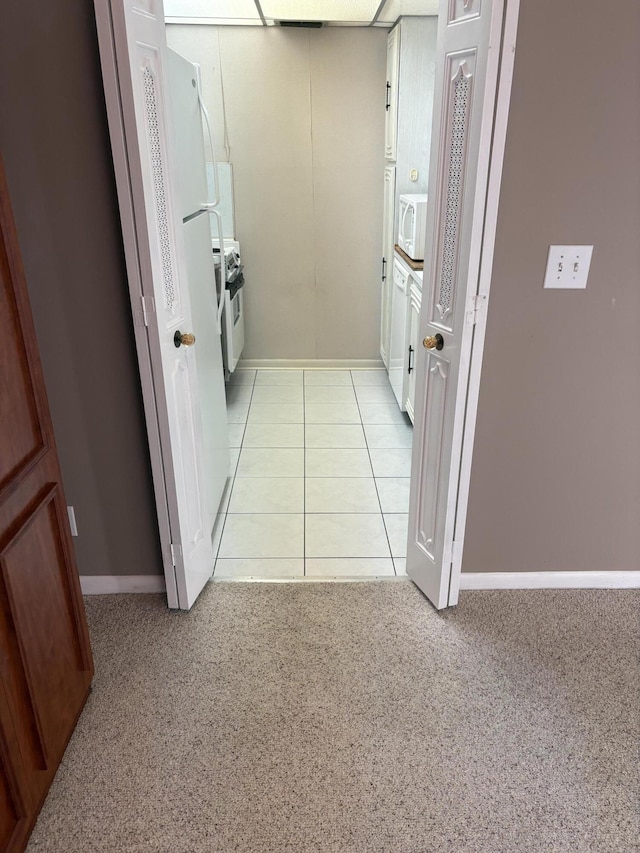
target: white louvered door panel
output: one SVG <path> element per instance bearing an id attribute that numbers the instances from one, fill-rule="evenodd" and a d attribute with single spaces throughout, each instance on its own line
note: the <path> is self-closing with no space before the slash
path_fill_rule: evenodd
<path id="1" fill-rule="evenodd" d="M 170 121 L 164 14 L 161 0 L 110 0 L 118 67 L 118 82 L 121 99 L 140 265 L 140 276 L 149 327 L 149 343 L 174 565 L 164 563 L 169 606 L 189 609 L 213 571 L 214 559 L 211 536 L 211 508 L 207 506 L 207 489 L 203 478 L 203 428 L 198 395 L 197 346 L 174 345 L 175 333 L 190 333 L 193 329 L 183 228 L 175 183 L 175 162 Z"/>
<path id="2" fill-rule="evenodd" d="M 450 586 L 463 433 L 473 329 L 469 321 L 469 307 L 474 304 L 478 288 L 483 219 L 486 197 L 504 4 L 503 0 L 449 0 L 439 22 L 432 152 L 429 181 L 430 190 L 427 223 L 427 247 L 419 340 L 416 358 L 415 426 L 413 447 L 407 573 L 437 608 L 446 607 L 450 602 Z M 442 350 L 423 348 L 424 337 L 442 335 Z"/>

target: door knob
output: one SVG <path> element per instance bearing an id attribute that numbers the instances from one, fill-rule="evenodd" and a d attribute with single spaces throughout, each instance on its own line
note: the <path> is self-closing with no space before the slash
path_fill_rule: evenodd
<path id="1" fill-rule="evenodd" d="M 187 346 L 191 346 L 195 343 L 196 339 L 194 333 L 181 333 L 179 330 L 174 333 L 174 344 L 176 348 L 180 347 L 182 345 Z"/>
<path id="2" fill-rule="evenodd" d="M 427 349 L 431 349 L 442 350 L 444 345 L 444 340 L 442 335 L 438 333 L 434 336 L 428 336 L 423 339 L 423 346 Z"/>

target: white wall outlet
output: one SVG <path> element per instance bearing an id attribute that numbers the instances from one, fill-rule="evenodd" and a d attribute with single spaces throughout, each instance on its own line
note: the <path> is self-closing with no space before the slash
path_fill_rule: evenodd
<path id="1" fill-rule="evenodd" d="M 418 170 L 416 169 L 411 169 L 410 172 L 410 180 L 415 183 L 418 179 Z"/>
<path id="2" fill-rule="evenodd" d="M 587 281 L 593 249 L 593 246 L 583 245 L 574 245 L 572 246 L 550 246 L 544 282 L 544 288 L 551 289 L 586 289 Z"/>
<path id="3" fill-rule="evenodd" d="M 77 537 L 78 533 L 77 525 L 73 506 L 67 506 L 68 515 L 71 533 L 72 536 Z"/>

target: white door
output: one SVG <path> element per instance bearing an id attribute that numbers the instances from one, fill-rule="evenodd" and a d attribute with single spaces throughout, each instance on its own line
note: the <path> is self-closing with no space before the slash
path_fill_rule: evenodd
<path id="1" fill-rule="evenodd" d="M 468 471 L 460 473 L 472 345 L 477 314 L 481 252 L 505 0 L 449 0 L 441 5 L 437 48 L 433 138 L 438 144 L 433 146 L 430 166 L 426 245 L 431 256 L 425 259 L 424 288 L 416 366 L 415 426 L 412 463 L 407 573 L 438 609 L 457 602 L 462 545 L 456 526 L 456 513 L 461 494 L 468 489 Z M 424 339 L 439 348 L 424 349 Z"/>
<path id="2" fill-rule="evenodd" d="M 209 484 L 203 482 L 206 465 L 198 388 L 197 359 L 199 333 L 193 346 L 180 342 L 180 336 L 194 333 L 185 240 L 175 182 L 175 161 L 169 117 L 169 99 L 164 14 L 161 0 L 95 0 L 111 120 L 112 111 L 105 56 L 109 50 L 105 22 L 111 17 L 117 74 L 116 84 L 120 101 L 137 249 L 139 280 L 148 327 L 148 344 L 164 484 L 158 484 L 157 461 L 154 476 L 157 494 L 163 487 L 170 532 L 170 559 L 163 553 L 169 606 L 189 610 L 213 571 L 212 519 L 218 507 L 210 507 Z M 121 209 L 127 192 L 120 169 L 116 169 Z M 127 258 L 130 277 L 137 274 Z M 150 416 L 147 394 L 145 401 L 148 421 Z"/>

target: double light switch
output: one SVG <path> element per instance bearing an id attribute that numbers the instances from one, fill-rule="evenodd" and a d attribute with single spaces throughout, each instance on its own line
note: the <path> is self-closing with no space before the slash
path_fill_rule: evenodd
<path id="1" fill-rule="evenodd" d="M 550 246 L 544 283 L 544 288 L 559 289 L 585 289 L 593 250 L 593 246 L 583 245 L 575 245 L 573 246 Z"/>

